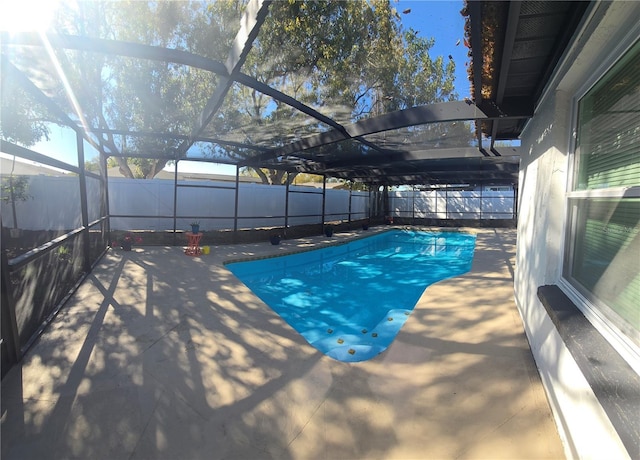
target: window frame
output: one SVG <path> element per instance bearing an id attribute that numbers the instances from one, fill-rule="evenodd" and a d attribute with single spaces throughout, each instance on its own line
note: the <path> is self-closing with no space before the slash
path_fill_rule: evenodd
<path id="1" fill-rule="evenodd" d="M 577 144 L 579 127 L 579 103 L 595 85 L 604 78 L 620 60 L 639 40 L 640 27 L 635 27 L 624 40 L 617 42 L 613 48 L 608 50 L 599 67 L 583 81 L 583 85 L 574 94 L 571 101 L 571 118 L 570 122 L 571 132 L 568 145 L 567 166 L 567 180 L 564 201 L 565 210 L 564 214 L 562 248 L 562 257 L 559 262 L 560 266 L 559 286 L 604 338 L 614 347 L 636 372 L 640 374 L 640 331 L 622 327 L 608 318 L 611 312 L 617 315 L 612 309 L 572 278 L 574 258 L 574 243 L 578 235 L 576 212 L 578 207 L 571 201 L 604 198 L 640 198 L 640 184 L 628 187 L 617 187 L 581 190 L 576 190 L 580 158 L 579 148 Z"/>

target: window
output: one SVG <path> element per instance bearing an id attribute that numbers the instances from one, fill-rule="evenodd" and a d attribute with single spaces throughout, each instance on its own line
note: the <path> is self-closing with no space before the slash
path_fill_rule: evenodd
<path id="1" fill-rule="evenodd" d="M 584 304 L 615 331 L 621 332 L 624 340 L 640 345 L 640 42 L 636 42 L 578 102 L 577 139 L 574 161 L 573 187 L 568 196 L 569 223 L 563 276 L 585 300 Z"/>

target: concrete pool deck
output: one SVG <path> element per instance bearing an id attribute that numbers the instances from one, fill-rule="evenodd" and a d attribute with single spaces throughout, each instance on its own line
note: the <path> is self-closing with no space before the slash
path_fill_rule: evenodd
<path id="1" fill-rule="evenodd" d="M 279 247 L 264 243 L 211 247 L 211 255 L 187 257 L 179 247 L 134 247 L 133 252 L 109 251 L 23 360 L 2 380 L 2 458 L 165 459 L 563 459 L 563 449 L 513 299 L 515 229 L 480 229 L 472 270 L 467 274 L 429 286 L 394 342 L 385 352 L 364 363 L 341 363 L 323 355 L 309 344 L 234 277 L 221 263 L 226 260 L 288 252 L 352 237 L 356 232 L 283 241 Z"/>

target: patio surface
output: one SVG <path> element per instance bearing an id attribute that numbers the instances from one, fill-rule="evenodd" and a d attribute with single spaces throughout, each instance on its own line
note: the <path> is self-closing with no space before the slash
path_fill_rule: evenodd
<path id="1" fill-rule="evenodd" d="M 516 230 L 477 229 L 478 236 L 473 268 L 468 274 L 429 286 L 393 344 L 375 359 L 359 363 L 341 363 L 319 353 L 224 268 L 222 260 L 278 253 L 352 237 L 357 232 L 283 241 L 279 247 L 265 243 L 212 247 L 210 256 L 187 257 L 179 247 L 135 247 L 132 253 L 110 250 L 21 363 L 12 369 L 2 382 L 2 459 L 50 458 L 117 459 L 517 459 L 564 458 L 562 446 L 512 297 Z"/>

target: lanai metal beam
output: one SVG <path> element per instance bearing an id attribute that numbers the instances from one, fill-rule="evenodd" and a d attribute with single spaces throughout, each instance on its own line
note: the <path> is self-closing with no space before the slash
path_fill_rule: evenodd
<path id="1" fill-rule="evenodd" d="M 65 124 L 70 128 L 77 132 L 83 132 L 82 128 L 75 122 L 50 98 L 45 95 L 35 84 L 3 54 L 0 57 L 0 64 L 2 68 L 2 79 L 9 78 L 15 79 L 16 83 L 19 85 L 32 96 L 34 97 L 35 101 L 44 105 L 54 116 L 59 118 L 59 121 Z"/>
<path id="2" fill-rule="evenodd" d="M 119 129 L 114 129 L 96 128 L 90 127 L 91 131 L 95 133 L 106 134 L 132 136 L 130 137 L 142 136 L 146 136 L 169 140 L 171 139 L 186 140 L 190 139 L 189 135 L 146 131 L 134 131 Z M 257 145 L 244 143 L 216 138 L 212 138 L 199 136 L 195 138 L 195 142 L 204 142 L 252 150 L 264 152 L 269 151 L 270 148 Z M 123 155 L 127 157 L 131 155 Z"/>
<path id="3" fill-rule="evenodd" d="M 184 51 L 121 41 L 66 35 L 46 34 L 54 47 L 92 52 L 165 62 L 170 62 L 196 68 L 214 73 L 221 77 L 229 77 L 226 65 L 218 61 L 213 60 Z M 276 100 L 284 103 L 340 131 L 344 131 L 343 127 L 338 123 L 314 109 L 248 75 L 239 72 L 233 76 L 235 81 L 271 97 Z M 15 35 L 10 35 L 5 32 L 0 32 L 0 44 L 4 47 L 14 45 L 43 46 L 38 34 L 26 32 Z M 207 140 L 196 136 L 197 140 Z"/>
<path id="4" fill-rule="evenodd" d="M 290 106 L 326 124 L 339 131 L 346 132 L 344 127 L 332 119 L 326 116 L 306 105 L 300 102 L 296 99 L 281 92 L 263 83 L 248 75 L 242 73 L 238 73 L 235 78 L 235 81 L 258 91 Z"/>
<path id="5" fill-rule="evenodd" d="M 452 101 L 419 106 L 403 110 L 399 110 L 375 117 L 362 120 L 350 125 L 345 126 L 351 137 L 363 136 L 380 132 L 407 127 L 438 122 L 448 122 L 481 119 L 487 118 L 486 114 L 476 106 L 463 101 Z"/>
<path id="6" fill-rule="evenodd" d="M 328 174 L 340 172 L 346 173 L 353 169 L 356 173 L 377 172 L 383 172 L 387 175 L 391 176 L 412 175 L 441 176 L 446 174 L 451 175 L 465 175 L 480 174 L 490 172 L 510 175 L 518 173 L 518 163 L 488 163 L 466 162 L 459 162 L 447 164 L 441 164 L 437 161 L 413 165 L 407 165 L 403 168 L 391 166 L 382 166 L 378 168 L 366 168 L 328 169 L 326 170 Z"/>
<path id="7" fill-rule="evenodd" d="M 290 155 L 295 153 L 348 139 L 348 136 L 341 132 L 336 130 L 332 130 L 330 131 L 324 132 L 304 138 L 279 148 L 274 148 L 245 162 L 242 166 L 259 164 L 266 161 L 272 160 L 278 157 Z"/>
<path id="8" fill-rule="evenodd" d="M 239 72 L 247 57 L 262 25 L 267 16 L 271 0 L 250 0 L 241 19 L 241 26 L 235 38 L 225 65 L 227 75 L 220 75 L 218 84 L 213 94 L 208 100 L 197 124 L 192 131 L 189 140 L 182 142 L 177 149 L 177 156 L 180 157 L 186 154 L 187 150 L 195 143 L 195 138 L 202 133 L 222 104 L 224 99 L 232 85 L 235 77 Z"/>
<path id="9" fill-rule="evenodd" d="M 244 163 L 244 165 L 253 165 L 282 156 L 290 155 L 313 148 L 351 138 L 372 145 L 360 137 L 380 132 L 412 126 L 440 122 L 449 122 L 467 120 L 487 119 L 486 114 L 476 106 L 462 101 L 453 101 L 410 108 L 359 121 L 355 123 L 344 126 L 345 132 L 333 130 L 305 138 L 279 148 L 275 148 Z"/>
<path id="10" fill-rule="evenodd" d="M 464 148 L 454 148 L 427 150 L 411 151 L 395 151 L 382 154 L 363 157 L 359 157 L 352 159 L 341 159 L 337 161 L 326 161 L 326 168 L 340 168 L 351 167 L 376 166 L 398 162 L 419 161 L 442 159 L 477 158 L 483 158 L 481 153 L 476 147 L 466 147 Z"/>
<path id="11" fill-rule="evenodd" d="M 39 88 L 19 69 L 3 54 L 0 57 L 0 66 L 2 69 L 2 78 L 14 78 L 17 84 L 21 86 L 26 91 L 38 102 L 47 108 L 53 116 L 58 117 L 58 121 L 62 123 L 79 134 L 91 145 L 99 152 L 103 151 L 95 139 L 90 136 L 91 128 L 87 127 L 89 131 L 72 120 L 60 107 Z"/>
<path id="12" fill-rule="evenodd" d="M 69 49 L 119 56 L 164 62 L 171 62 L 210 71 L 219 75 L 227 75 L 227 70 L 225 64 L 181 50 L 167 48 L 122 41 L 61 34 L 47 33 L 46 37 L 54 48 Z M 1 32 L 0 37 L 3 48 L 13 45 L 44 46 L 37 32 L 25 32 L 11 35 L 6 32 Z"/>
<path id="13" fill-rule="evenodd" d="M 517 177 L 517 172 L 513 173 L 509 172 L 480 170 L 482 171 L 469 172 L 461 173 L 456 171 L 446 172 L 439 172 L 435 174 L 420 172 L 391 172 L 384 174 L 372 173 L 368 171 L 352 171 L 348 173 L 338 173 L 334 176 L 344 179 L 363 182 L 392 185 L 403 184 L 409 185 L 414 184 L 476 184 L 483 183 L 506 184 L 513 184 Z"/>

